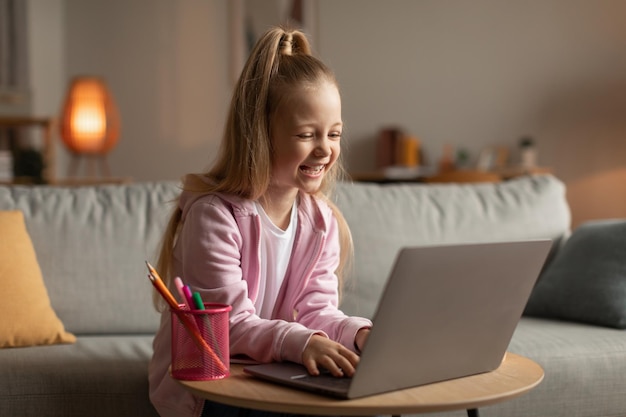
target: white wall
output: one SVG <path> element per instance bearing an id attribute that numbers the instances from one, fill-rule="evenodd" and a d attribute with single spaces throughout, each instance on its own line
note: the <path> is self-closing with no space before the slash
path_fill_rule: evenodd
<path id="1" fill-rule="evenodd" d="M 321 27 L 319 41 L 321 55 L 336 71 L 343 88 L 344 117 L 348 125 L 348 163 L 353 170 L 371 169 L 374 165 L 374 142 L 379 128 L 384 125 L 397 125 L 418 136 L 424 144 L 427 158 L 435 163 L 445 143 L 468 148 L 475 155 L 485 146 L 500 144 L 515 146 L 520 137 L 528 134 L 535 137 L 539 146 L 539 162 L 554 169 L 555 174 L 566 181 L 575 223 L 593 217 L 626 217 L 626 171 L 620 168 L 626 166 L 626 2 L 617 0 L 560 0 L 517 2 L 504 2 L 500 0 L 451 1 L 425 0 L 396 0 L 384 2 L 373 0 L 321 1 L 319 19 Z"/>
<path id="2" fill-rule="evenodd" d="M 228 0 L 211 1 L 203 0 L 28 0 L 30 59 L 33 88 L 33 115 L 58 117 L 67 86 L 74 75 L 89 74 L 101 76 L 107 81 L 121 113 L 122 125 L 119 144 L 108 156 L 113 176 L 132 177 L 136 181 L 176 179 L 188 171 L 200 171 L 208 164 L 216 152 L 230 96 L 231 80 L 229 71 L 228 14 Z M 56 177 L 66 177 L 69 155 L 58 139 Z"/>
<path id="3" fill-rule="evenodd" d="M 521 135 L 533 135 L 539 143 L 539 161 L 566 182 L 575 224 L 589 218 L 626 217 L 626 153 L 626 2 L 619 0 L 557 0 L 509 2 L 498 0 L 453 1 L 423 0 L 318 0 L 317 48 L 322 58 L 336 71 L 342 88 L 346 134 L 345 156 L 350 169 L 362 170 L 374 168 L 374 140 L 382 126 L 397 125 L 421 138 L 428 160 L 435 163 L 445 143 L 467 148 L 474 156 L 486 145 L 514 146 Z M 65 73 L 64 87 L 72 74 L 91 73 L 106 77 L 120 108 L 123 125 L 119 144 L 109 157 L 114 175 L 130 176 L 137 180 L 177 179 L 184 173 L 203 169 L 217 150 L 230 93 L 229 0 L 32 0 L 40 10 L 51 8 L 53 45 L 66 56 L 62 64 L 52 59 L 52 74 L 47 85 L 46 103 L 60 102 L 57 70 Z M 59 26 L 64 27 L 64 43 L 57 46 Z M 51 109 L 50 103 L 38 109 Z"/>
<path id="4" fill-rule="evenodd" d="M 119 144 L 110 156 L 110 164 L 114 175 L 129 176 L 137 180 L 177 179 L 185 172 L 202 170 L 216 151 L 229 98 L 228 50 L 228 14 L 226 1 L 187 0 L 182 1 L 160 0 L 66 0 L 68 25 L 67 29 L 68 75 L 85 73 L 98 74 L 105 77 L 119 106 L 122 119 L 122 128 Z"/>
<path id="5" fill-rule="evenodd" d="M 29 62 L 32 90 L 32 113 L 37 116 L 54 117 L 60 110 L 60 100 L 64 93 L 66 85 L 65 50 L 65 19 L 64 0 L 28 0 L 27 5 Z M 55 141 L 54 145 L 56 158 L 54 158 L 56 163 L 53 169 L 56 177 L 64 167 L 64 150 L 59 142 Z"/>

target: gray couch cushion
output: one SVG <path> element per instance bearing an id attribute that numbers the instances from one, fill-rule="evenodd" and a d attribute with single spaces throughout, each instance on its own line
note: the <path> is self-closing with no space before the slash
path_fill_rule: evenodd
<path id="1" fill-rule="evenodd" d="M 624 417 L 624 403 L 623 394 L 626 390 L 626 361 L 623 360 L 626 349 L 626 334 L 620 330 L 577 323 L 527 317 L 523 317 L 514 334 L 508 350 L 534 360 L 544 369 L 544 380 L 534 389 L 520 397 L 480 409 L 480 415 L 484 417 L 560 417 L 583 416 Z M 463 417 L 468 415 L 460 410 L 455 412 L 420 415 L 420 417 Z"/>
<path id="2" fill-rule="evenodd" d="M 384 185 L 359 183 L 338 185 L 334 198 L 350 226 L 355 246 L 356 257 L 351 280 L 346 280 L 342 309 L 349 314 L 371 317 L 377 305 L 378 298 L 397 252 L 403 246 L 430 245 L 445 243 L 457 243 L 535 238 L 549 238 L 559 240 L 569 234 L 570 213 L 565 196 L 565 188 L 562 182 L 551 176 L 530 176 L 496 184 L 470 184 L 418 185 L 412 184 Z"/>
<path id="3" fill-rule="evenodd" d="M 155 260 L 157 247 L 166 224 L 172 201 L 179 191 L 176 182 L 166 183 L 140 183 L 118 186 L 74 187 L 0 187 L 0 210 L 21 210 L 24 214 L 27 228 L 32 239 L 52 305 L 67 330 L 75 334 L 152 333 L 157 330 L 159 317 L 152 306 L 152 288 L 147 278 L 144 260 Z"/>
<path id="4" fill-rule="evenodd" d="M 502 407 L 516 407 L 517 413 L 507 415 L 521 416 L 528 415 L 557 417 L 582 416 L 624 416 L 623 395 L 626 391 L 626 361 L 623 360 L 626 349 L 626 334 L 619 330 L 582 324 L 524 317 L 519 324 L 510 345 L 509 350 L 532 359 L 544 368 L 545 380 L 528 394 L 508 404 L 503 402 Z M 496 412 L 485 416 L 502 415 Z M 533 412 L 528 410 L 541 410 L 541 412 Z"/>
<path id="5" fill-rule="evenodd" d="M 546 268 L 532 294 L 526 309 L 528 315 L 577 321 L 622 329 L 626 328 L 626 261 L 626 220 L 600 220 L 587 222 L 576 229 L 550 265 Z"/>
<path id="6" fill-rule="evenodd" d="M 97 416 L 130 416 L 153 417 L 158 416 L 148 398 L 147 368 L 152 352 L 152 336 L 81 336 L 74 345 L 41 346 L 25 348 L 3 349 L 0 358 L 0 367 L 3 376 L 0 380 L 0 416 L 46 416 L 50 417 Z"/>

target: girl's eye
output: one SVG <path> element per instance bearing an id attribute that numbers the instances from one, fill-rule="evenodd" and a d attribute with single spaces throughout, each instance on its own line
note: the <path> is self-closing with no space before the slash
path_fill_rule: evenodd
<path id="1" fill-rule="evenodd" d="M 314 134 L 310 133 L 303 133 L 296 136 L 302 139 L 310 139 L 314 137 Z"/>
<path id="2" fill-rule="evenodd" d="M 329 137 L 332 139 L 340 139 L 342 135 L 342 132 L 331 132 L 330 134 L 329 132 Z"/>

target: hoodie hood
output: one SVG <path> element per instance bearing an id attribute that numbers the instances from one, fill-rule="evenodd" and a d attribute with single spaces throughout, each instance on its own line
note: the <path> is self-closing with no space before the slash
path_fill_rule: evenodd
<path id="1" fill-rule="evenodd" d="M 182 212 L 181 220 L 184 222 L 191 207 L 197 201 L 211 196 L 211 198 L 219 198 L 227 203 L 231 206 L 234 213 L 238 215 L 248 215 L 255 214 L 256 212 L 253 201 L 233 195 L 215 192 L 208 193 L 183 190 L 180 195 L 178 205 Z M 211 180 L 203 176 L 198 176 L 196 177 L 207 184 L 211 184 Z"/>
<path id="2" fill-rule="evenodd" d="M 210 198 L 218 198 L 224 201 L 230 206 L 234 216 L 239 217 L 255 216 L 257 212 L 252 200 L 229 194 L 215 192 L 207 193 L 183 190 L 179 199 L 179 207 L 182 212 L 181 221 L 185 221 L 187 214 L 194 203 L 201 199 Z M 299 209 L 299 223 L 303 221 L 311 225 L 317 231 L 326 231 L 329 223 L 332 212 L 326 203 L 306 193 L 300 192 L 298 195 L 298 206 L 302 206 L 305 210 Z M 204 182 L 210 185 L 210 180 L 205 177 L 201 177 Z"/>

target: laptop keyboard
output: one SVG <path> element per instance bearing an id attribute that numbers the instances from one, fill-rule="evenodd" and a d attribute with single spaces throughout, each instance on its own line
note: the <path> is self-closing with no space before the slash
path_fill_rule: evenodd
<path id="1" fill-rule="evenodd" d="M 307 374 L 299 375 L 296 377 L 292 377 L 292 379 L 309 383 L 316 385 L 322 385 L 326 387 L 333 388 L 344 388 L 346 391 L 349 387 L 351 382 L 351 378 L 347 377 L 335 377 L 330 374 L 330 372 L 323 372 L 318 376 L 314 376 Z"/>

